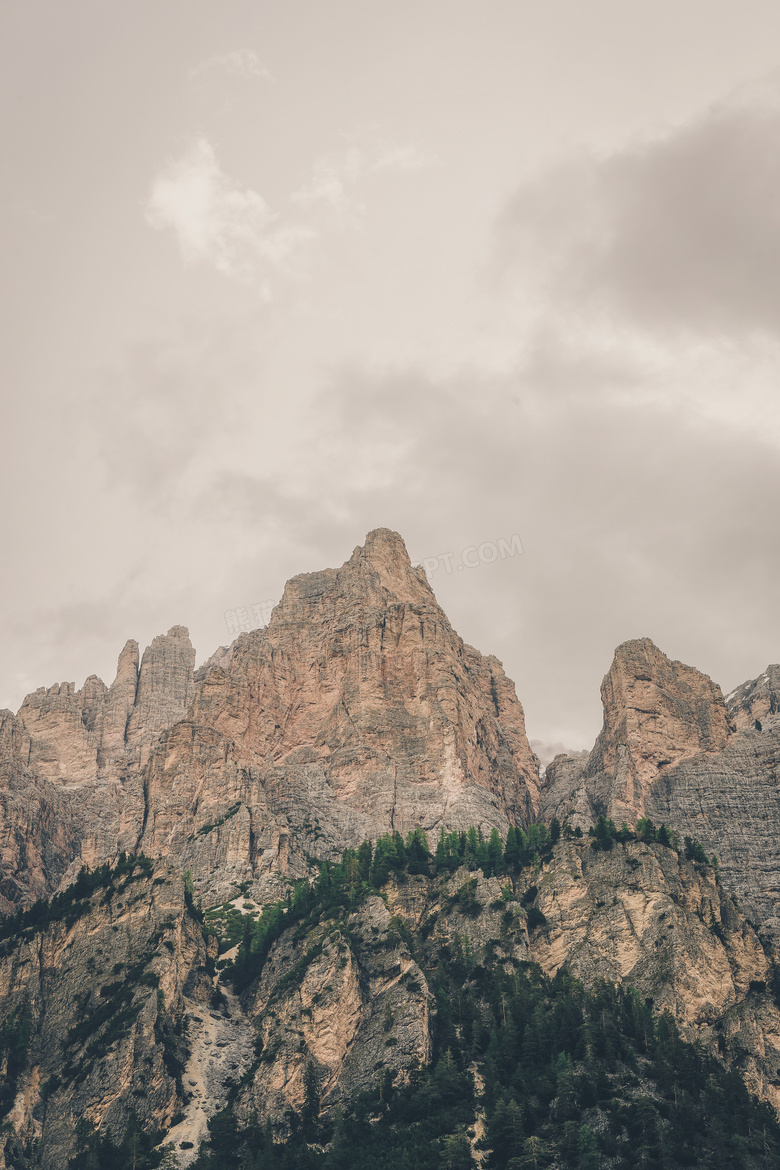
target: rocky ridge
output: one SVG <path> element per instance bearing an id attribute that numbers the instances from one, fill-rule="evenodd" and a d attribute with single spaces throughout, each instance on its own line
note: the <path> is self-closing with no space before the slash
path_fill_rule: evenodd
<path id="1" fill-rule="evenodd" d="M 717 855 L 725 886 L 738 896 L 748 915 L 780 944 L 780 792 L 777 781 L 780 762 L 780 722 L 770 711 L 777 701 L 772 681 L 778 669 L 770 666 L 760 679 L 743 685 L 726 700 L 710 678 L 663 655 L 647 638 L 620 646 L 602 688 L 605 724 L 590 754 L 582 760 L 559 756 L 546 768 L 539 815 L 548 820 L 554 816 L 585 827 L 602 815 L 634 826 L 642 816 L 699 839 L 708 853 Z M 765 715 L 759 731 L 752 712 Z"/>
<path id="2" fill-rule="evenodd" d="M 463 868 L 448 876 L 395 879 L 350 914 L 336 913 L 307 931 L 292 925 L 272 947 L 259 979 L 243 994 L 243 1007 L 260 1036 L 261 1055 L 250 1080 L 240 1092 L 236 1109 L 245 1122 L 254 1114 L 272 1120 L 283 1135 L 289 1110 L 302 1111 L 306 1066 L 315 1069 L 324 1111 L 350 1100 L 388 1075 L 396 1083 L 430 1058 L 433 1030 L 431 981 L 443 955 L 469 957 L 473 967 L 495 961 L 509 970 L 536 963 L 551 977 L 564 966 L 590 988 L 602 981 L 631 984 L 659 1013 L 668 1011 L 686 1038 L 697 1041 L 738 1068 L 751 1090 L 780 1107 L 780 1009 L 770 989 L 775 969 L 758 936 L 718 881 L 714 868 L 682 859 L 673 849 L 636 840 L 602 853 L 587 839 L 561 841 L 539 869 L 526 869 L 517 878 L 489 876 Z"/>
<path id="3" fill-rule="evenodd" d="M 538 762 L 527 741 L 522 708 L 497 658 L 482 656 L 456 635 L 429 587 L 423 570 L 412 567 L 400 536 L 378 528 L 342 567 L 292 578 L 267 627 L 240 636 L 230 648 L 221 648 L 194 676 L 194 653 L 185 628 L 178 626 L 153 641 L 138 666 L 138 646 L 130 641 L 120 656 L 116 679 L 109 689 L 94 676 L 78 692 L 68 683 L 29 695 L 16 718 L 4 714 L 10 756 L 0 794 L 0 856 L 5 857 L 0 910 L 55 890 L 85 863 L 94 866 L 135 848 L 191 871 L 201 895 L 215 902 L 246 880 L 308 873 L 311 856 L 331 855 L 389 829 L 502 827 L 533 820 L 539 797 Z M 51 846 L 45 833 L 37 833 L 22 807 L 32 807 L 42 826 L 55 819 L 62 826 Z M 34 865 L 26 864 L 26 849 L 37 851 Z"/>
<path id="4" fill-rule="evenodd" d="M 267 627 L 241 636 L 194 671 L 194 652 L 183 626 L 155 639 L 139 663 L 138 645 L 127 642 L 110 688 L 92 676 L 79 691 L 67 682 L 29 695 L 17 715 L 0 711 L 0 909 L 9 912 L 70 885 L 84 862 L 95 867 L 141 851 L 154 861 L 91 897 L 89 908 L 8 941 L 0 948 L 0 1003 L 12 1021 L 29 1004 L 32 1045 L 12 1102 L 7 1150 L 22 1149 L 31 1166 L 64 1166 L 74 1149 L 74 1114 L 120 1140 L 131 1123 L 167 1134 L 182 1166 L 195 1159 L 211 1118 L 226 1103 L 242 1127 L 258 1116 L 283 1137 L 307 1106 L 306 1077 L 314 1077 L 324 1117 L 334 1114 L 374 1086 L 404 1084 L 431 1060 L 441 1022 L 434 980 L 443 961 L 457 966 L 477 990 L 484 971 L 570 971 L 592 988 L 601 980 L 632 986 L 658 1012 L 668 1011 L 685 1035 L 737 1068 L 751 1090 L 780 1109 L 780 1019 L 776 962 L 780 949 L 780 668 L 773 666 L 728 696 L 697 670 L 669 659 L 647 638 L 621 645 L 602 686 L 604 727 L 588 756 L 555 758 L 541 783 L 514 688 L 496 658 L 482 656 L 458 638 L 397 534 L 379 528 L 341 567 L 292 578 Z M 214 974 L 215 940 L 203 934 L 179 875 L 207 909 L 248 889 L 260 906 L 286 897 L 294 879 L 311 877 L 316 862 L 386 833 L 425 829 L 433 846 L 440 830 L 500 830 L 556 817 L 564 824 L 564 838 L 545 857 L 515 876 L 485 877 L 480 871 L 393 879 L 347 909 L 281 931 L 255 980 L 238 996 Z M 605 851 L 567 835 L 603 816 L 635 826 L 642 817 L 697 838 L 722 873 L 658 844 L 632 840 Z"/>

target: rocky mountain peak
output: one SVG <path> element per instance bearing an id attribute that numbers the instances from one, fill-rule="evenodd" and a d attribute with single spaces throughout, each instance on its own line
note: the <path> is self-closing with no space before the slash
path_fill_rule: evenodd
<path id="1" fill-rule="evenodd" d="M 720 687 L 699 671 L 680 662 L 671 660 L 648 638 L 626 641 L 616 649 L 612 665 L 601 686 L 601 693 L 604 710 L 604 726 L 596 745 L 593 767 L 614 770 L 621 758 L 630 769 L 636 782 L 642 786 L 651 783 L 663 768 L 700 752 L 716 752 L 725 747 L 730 733 L 729 717 Z"/>
<path id="2" fill-rule="evenodd" d="M 263 805 L 262 822 L 270 832 L 268 848 L 288 858 L 279 841 L 291 841 L 300 854 L 339 848 L 391 830 L 457 828 L 528 823 L 538 805 L 538 763 L 527 741 L 522 708 L 497 658 L 485 658 L 457 637 L 421 571 L 413 567 L 400 535 L 377 528 L 340 568 L 299 575 L 289 580 L 266 628 L 240 635 L 232 647 L 200 671 L 187 731 L 175 728 L 162 739 L 151 765 L 147 834 L 160 831 L 157 844 L 144 838 L 148 851 L 164 850 L 175 822 L 166 811 L 174 786 L 180 808 L 192 799 L 207 822 L 215 823 L 235 804 Z M 180 818 L 182 840 L 200 826 Z M 318 838 L 307 843 L 305 826 L 319 824 Z M 229 825 L 235 836 L 241 823 L 234 812 Z"/>
<path id="3" fill-rule="evenodd" d="M 122 687 L 131 679 L 134 693 L 137 685 L 139 666 L 139 646 L 137 641 L 129 638 L 118 657 L 116 677 L 111 689 Z"/>
<path id="4" fill-rule="evenodd" d="M 148 757 L 150 744 L 157 734 L 185 716 L 194 694 L 194 676 L 195 652 L 186 627 L 176 624 L 164 635 L 157 635 L 144 652 L 140 666 L 134 705 L 127 727 L 127 742 L 139 746 L 142 764 Z M 119 669 L 124 669 L 131 678 L 132 643 L 128 643 L 120 659 Z"/>
<path id="5" fill-rule="evenodd" d="M 417 603 L 430 603 L 433 595 L 422 572 L 412 566 L 404 541 L 398 533 L 385 528 L 377 528 L 368 533 L 363 546 L 357 546 L 344 568 L 355 575 L 362 574 L 374 589 L 382 589 L 388 597 L 395 596 L 400 602 Z"/>
<path id="6" fill-rule="evenodd" d="M 297 575 L 287 582 L 280 604 L 274 610 L 268 627 L 273 630 L 294 623 L 315 626 L 337 620 L 337 614 L 349 617 L 399 604 L 438 607 L 423 572 L 412 566 L 402 536 L 388 529 L 379 528 L 368 533 L 364 544 L 355 548 L 350 558 L 339 569 L 329 569 Z"/>

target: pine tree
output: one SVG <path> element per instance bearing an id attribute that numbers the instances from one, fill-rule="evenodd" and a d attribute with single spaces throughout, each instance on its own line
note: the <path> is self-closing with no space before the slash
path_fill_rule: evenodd
<path id="1" fill-rule="evenodd" d="M 488 844 L 488 858 L 486 876 L 502 875 L 505 871 L 502 843 L 497 828 L 493 827 Z"/>
<path id="2" fill-rule="evenodd" d="M 577 1152 L 578 1156 L 578 1170 L 599 1170 L 601 1162 L 594 1132 L 586 1124 L 579 1129 Z"/>
<path id="3" fill-rule="evenodd" d="M 301 1113 L 301 1123 L 304 1133 L 309 1133 L 313 1129 L 319 1115 L 320 1101 L 318 1078 L 314 1062 L 310 1059 L 306 1065 L 303 1078 L 304 1096 L 304 1101 Z"/>
<path id="4" fill-rule="evenodd" d="M 358 858 L 361 880 L 366 882 L 369 880 L 373 851 L 371 841 L 365 840 L 358 849 Z"/>
<path id="5" fill-rule="evenodd" d="M 518 833 L 514 826 L 510 826 L 508 830 L 505 844 L 504 855 L 505 862 L 507 869 L 518 871 L 520 864 L 520 843 L 518 839 Z"/>

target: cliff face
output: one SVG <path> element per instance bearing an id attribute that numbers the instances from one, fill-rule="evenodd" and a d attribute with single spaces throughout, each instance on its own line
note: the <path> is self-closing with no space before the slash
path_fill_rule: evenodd
<path id="1" fill-rule="evenodd" d="M 529 822 L 538 802 L 538 765 L 526 738 L 522 708 L 497 659 L 484 658 L 457 638 L 421 572 L 411 566 L 400 536 L 378 529 L 341 569 L 304 575 L 289 582 L 267 628 L 239 636 L 227 667 L 214 666 L 200 683 L 189 716 L 197 763 L 184 804 L 199 808 L 193 828 L 218 821 L 237 803 L 248 809 L 258 849 L 301 872 L 305 854 L 339 849 L 389 830 L 460 828 Z M 169 798 L 162 775 L 183 773 L 186 755 L 177 735 L 161 741 L 149 772 L 150 825 L 156 825 Z M 151 853 L 161 848 L 153 830 L 147 828 L 144 847 Z M 207 779 L 211 768 L 221 773 L 216 784 Z"/>
<path id="2" fill-rule="evenodd" d="M 604 980 L 631 985 L 657 1012 L 668 1011 L 685 1035 L 738 1069 L 751 1090 L 780 1106 L 780 1021 L 773 965 L 754 930 L 716 880 L 714 868 L 681 859 L 673 849 L 631 841 L 602 853 L 588 838 L 562 841 L 517 875 L 490 876 L 463 868 L 436 876 L 398 874 L 377 892 L 363 891 L 352 908 L 326 903 L 282 928 L 240 1001 L 228 985 L 213 987 L 206 956 L 217 952 L 187 908 L 181 881 L 132 858 L 98 880 L 97 888 L 54 910 L 52 922 L 22 926 L 0 943 L 0 1000 L 6 1022 L 26 1021 L 24 1054 L 12 1068 L 7 1026 L 0 1036 L 0 1103 L 8 1122 L 0 1145 L 7 1163 L 61 1170 L 78 1148 L 78 1119 L 121 1142 L 132 1124 L 175 1149 L 181 1167 L 195 1160 L 210 1118 L 227 1104 L 241 1129 L 261 1119 L 282 1140 L 291 1133 L 291 1116 L 306 1113 L 308 1077 L 316 1088 L 316 1109 L 325 1118 L 350 1110 L 360 1094 L 409 1084 L 445 1045 L 449 1026 L 453 1042 L 485 1048 L 478 1032 L 495 1007 L 494 980 L 540 967 L 550 977 L 565 967 L 591 989 Z"/>
<path id="3" fill-rule="evenodd" d="M 634 825 L 642 815 L 701 842 L 708 854 L 717 854 L 725 885 L 741 899 L 747 913 L 779 939 L 780 933 L 780 798 L 777 783 L 780 754 L 780 720 L 771 713 L 778 700 L 772 683 L 778 669 L 770 666 L 760 679 L 736 689 L 727 705 L 718 687 L 698 671 L 666 658 L 648 639 L 621 645 L 602 687 L 604 726 L 591 753 L 584 760 L 559 757 L 546 769 L 540 814 L 548 819 L 555 815 L 586 828 L 601 814 Z M 759 732 L 754 725 L 759 711 L 765 716 Z"/>
<path id="4" fill-rule="evenodd" d="M 27 905 L 71 879 L 81 864 L 95 865 L 116 858 L 122 849 L 135 849 L 142 831 L 145 811 L 143 770 L 152 744 L 163 730 L 183 717 L 192 695 L 194 652 L 184 627 L 174 627 L 167 635 L 156 638 L 143 656 L 139 671 L 137 643 L 129 641 L 119 656 L 116 679 L 109 688 L 92 675 L 77 692 L 71 682 L 40 689 L 25 699 L 17 716 L 0 711 L 0 911 L 9 911 L 17 902 Z"/>
<path id="5" fill-rule="evenodd" d="M 287 1110 L 303 1110 L 307 1067 L 314 1070 L 323 1109 L 329 1110 L 376 1086 L 378 1076 L 401 1084 L 416 1064 L 430 1059 L 434 1026 L 432 985 L 439 965 L 457 959 L 488 982 L 492 963 L 507 970 L 537 963 L 548 976 L 565 966 L 590 989 L 600 980 L 631 984 L 658 1014 L 668 1010 L 685 1036 L 737 1066 L 752 1091 L 780 1107 L 780 1011 L 769 989 L 774 968 L 756 933 L 717 880 L 713 868 L 682 860 L 673 849 L 633 842 L 600 853 L 587 839 L 560 842 L 540 870 L 527 869 L 517 879 L 492 877 L 462 869 L 445 878 L 409 877 L 400 884 L 393 882 L 350 914 L 331 917 L 310 928 L 290 927 L 273 946 L 260 977 L 244 995 L 244 1006 L 261 1039 L 260 1060 L 238 1099 L 238 1113 L 246 1122 L 255 1111 L 285 1133 Z M 532 920 L 526 907 L 532 903 L 537 915 Z"/>
<path id="6" fill-rule="evenodd" d="M 111 687 L 96 679 L 39 690 L 26 699 L 18 715 L 0 712 L 0 910 L 12 910 L 69 885 L 84 862 L 94 867 L 140 851 L 73 904 L 15 930 L 0 928 L 0 1014 L 29 1036 L 21 1062 L 0 1028 L 0 1088 L 8 1162 L 60 1170 L 76 1150 L 75 1117 L 120 1140 L 131 1125 L 166 1135 L 183 1166 L 194 1160 L 214 1113 L 226 1107 L 240 1128 L 268 1121 L 278 1138 L 293 1135 L 293 1114 L 304 1116 L 313 1086 L 325 1118 L 338 1116 L 365 1093 L 410 1083 L 451 1042 L 466 1054 L 496 1050 L 489 1033 L 506 1009 L 494 988 L 567 970 L 588 986 L 628 984 L 657 1012 L 669 1011 L 685 1036 L 737 1068 L 751 1089 L 780 1109 L 780 983 L 775 962 L 780 931 L 780 692 L 777 666 L 725 698 L 706 675 L 665 657 L 647 638 L 620 646 L 602 687 L 604 726 L 589 757 L 553 760 L 541 787 L 515 691 L 496 658 L 482 656 L 458 638 L 397 534 L 379 529 L 341 567 L 292 578 L 267 627 L 241 636 L 194 671 L 194 652 L 183 626 L 155 639 L 140 660 L 136 643 L 126 643 Z M 634 825 L 643 816 L 695 837 L 721 862 L 722 886 L 713 867 L 686 860 L 671 848 L 635 841 L 600 850 L 587 836 L 542 847 L 524 869 L 493 875 L 431 862 L 382 882 L 368 864 L 348 895 L 282 921 L 265 952 L 259 941 L 233 986 L 228 967 L 237 935 L 222 938 L 222 976 L 214 975 L 219 946 L 185 900 L 180 875 L 187 870 L 206 909 L 230 898 L 234 916 L 289 897 L 293 878 L 312 876 L 314 858 L 334 858 L 367 838 L 424 827 L 434 848 L 440 830 L 507 829 L 554 816 L 586 830 L 600 814 Z M 461 861 L 489 847 L 462 839 Z"/>
<path id="7" fill-rule="evenodd" d="M 59 865 L 37 863 L 29 873 L 15 840 L 35 841 L 35 829 L 10 798 L 5 801 L 6 905 L 52 890 L 83 863 L 94 865 L 136 848 L 191 869 L 201 893 L 215 900 L 241 881 L 277 871 L 305 874 L 309 856 L 327 855 L 391 829 L 501 827 L 532 820 L 538 803 L 538 763 L 527 742 L 522 708 L 497 659 L 483 656 L 457 638 L 420 570 L 412 567 L 400 536 L 380 528 L 342 566 L 290 580 L 267 628 L 242 635 L 229 650 L 220 650 L 194 677 L 194 652 L 183 626 L 155 639 L 138 665 L 138 646 L 130 641 L 120 656 L 116 679 L 109 689 L 92 677 L 76 692 L 71 683 L 37 691 L 25 700 L 17 719 L 12 786 L 30 807 L 66 809 L 55 846 Z M 42 855 L 49 846 L 41 842 L 31 847 Z"/>
<path id="8" fill-rule="evenodd" d="M 194 652 L 186 628 L 176 625 L 166 635 L 156 637 L 144 653 L 139 670 L 137 642 L 128 641 L 119 657 L 116 678 L 110 687 L 92 675 L 77 692 L 71 682 L 40 689 L 25 699 L 17 716 L 33 742 L 28 765 L 38 776 L 66 787 L 118 780 L 130 769 L 140 769 L 148 758 L 150 746 L 160 732 L 184 717 L 193 693 Z"/>
<path id="9" fill-rule="evenodd" d="M 64 877 L 71 859 L 78 854 L 82 833 L 80 822 L 67 796 L 59 787 L 36 775 L 29 766 L 33 743 L 22 722 L 8 711 L 0 711 L 0 913 L 7 913 L 18 903 L 29 904 L 44 892 L 56 889 Z"/>
<path id="10" fill-rule="evenodd" d="M 12 1087 L 13 1096 L 9 1116 L 15 1148 L 40 1151 L 33 1164 L 52 1170 L 61 1170 L 76 1149 L 75 1122 L 80 1118 L 120 1141 L 133 1118 L 146 1131 L 167 1130 L 184 1103 L 184 1090 L 176 1071 L 187 1057 L 183 1035 L 185 991 L 208 1001 L 210 982 L 204 975 L 205 949 L 199 926 L 185 910 L 181 879 L 147 876 L 143 869 L 135 868 L 105 883 L 47 926 L 29 926 L 0 945 L 0 996 L 5 1020 L 28 1017 L 26 1059 Z"/>
<path id="11" fill-rule="evenodd" d="M 645 796 L 660 773 L 671 765 L 704 752 L 718 752 L 726 746 L 730 730 L 725 703 L 719 687 L 697 670 L 666 658 L 648 638 L 621 644 L 609 672 L 602 683 L 601 694 L 604 711 L 604 727 L 596 742 L 588 770 L 615 776 L 612 799 L 616 807 L 621 803 L 634 815 L 641 809 Z"/>
<path id="12" fill-rule="evenodd" d="M 556 850 L 556 858 L 535 881 L 539 890 L 536 904 L 548 921 L 531 935 L 530 955 L 551 975 L 564 965 L 589 987 L 598 979 L 635 986 L 643 998 L 651 998 L 654 1012 L 670 1011 L 687 1039 L 697 1039 L 739 1069 L 750 1089 L 780 1108 L 780 1009 L 766 989 L 773 976 L 773 965 L 756 932 L 721 885 L 713 868 L 681 859 L 674 850 L 634 841 L 601 853 L 588 844 L 565 842 Z"/>
<path id="13" fill-rule="evenodd" d="M 239 1099 L 238 1114 L 247 1120 L 253 1114 L 274 1120 L 283 1133 L 288 1109 L 300 1112 L 305 1102 L 305 1072 L 311 1063 L 325 1107 L 352 1100 L 359 1093 L 374 1087 L 379 1068 L 405 1077 L 413 1064 L 427 1065 L 431 1054 L 430 995 L 426 979 L 400 935 L 382 898 L 373 896 L 344 922 L 323 922 L 302 938 L 291 929 L 274 947 L 259 981 L 245 997 L 245 1007 L 258 1032 L 262 1052 L 256 1072 Z"/>
<path id="14" fill-rule="evenodd" d="M 760 723 L 771 722 L 780 712 L 780 665 L 770 664 L 759 678 L 746 682 L 732 692 L 727 698 L 728 714 L 737 729 L 755 729 L 757 720 Z"/>

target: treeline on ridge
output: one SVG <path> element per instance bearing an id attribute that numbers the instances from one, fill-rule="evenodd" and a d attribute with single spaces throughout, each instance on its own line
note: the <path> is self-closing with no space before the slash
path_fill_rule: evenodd
<path id="1" fill-rule="evenodd" d="M 424 830 L 418 827 L 408 832 L 405 839 L 398 830 L 380 836 L 374 845 L 366 839 L 357 850 L 345 849 L 339 862 L 321 861 L 315 882 L 299 881 L 286 899 L 267 906 L 258 920 L 245 916 L 241 928 L 240 946 L 234 964 L 225 974 L 239 993 L 259 974 L 273 943 L 287 927 L 340 906 L 349 911 L 370 893 L 381 889 L 392 875 L 401 882 L 409 876 L 447 876 L 463 866 L 471 872 L 479 870 L 487 877 L 519 874 L 525 867 L 537 867 L 552 859 L 552 850 L 561 838 L 583 839 L 583 831 L 554 819 L 551 824 L 533 823 L 525 830 L 511 825 L 504 840 L 495 827 L 487 838 L 476 826 L 464 831 L 441 831 L 433 853 Z M 650 819 L 642 817 L 633 831 L 624 823 L 618 830 L 613 821 L 602 816 L 588 832 L 593 849 L 607 851 L 617 844 L 637 839 L 680 851 L 679 835 L 663 826 L 656 827 Z M 711 863 L 699 842 L 686 835 L 682 847 L 686 858 L 701 864 Z M 535 906 L 528 906 L 529 926 L 544 923 L 544 917 Z"/>

